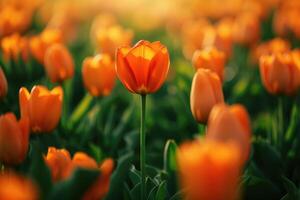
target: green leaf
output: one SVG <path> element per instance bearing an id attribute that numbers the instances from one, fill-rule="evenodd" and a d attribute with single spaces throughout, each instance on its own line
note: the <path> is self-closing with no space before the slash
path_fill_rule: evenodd
<path id="1" fill-rule="evenodd" d="M 137 170 L 136 169 L 134 166 L 132 166 L 129 173 L 129 177 L 133 185 L 135 185 L 141 182 L 141 179 L 140 172 Z"/>
<path id="2" fill-rule="evenodd" d="M 164 181 L 159 185 L 155 198 L 155 200 L 164 200 L 166 197 L 167 190 L 166 186 L 166 182 Z"/>
<path id="3" fill-rule="evenodd" d="M 298 189 L 294 183 L 292 182 L 287 178 L 283 176 L 283 178 L 282 176 L 284 186 L 287 192 L 287 194 L 280 200 L 293 200 L 300 199 L 300 194 Z"/>
<path id="4" fill-rule="evenodd" d="M 165 146 L 164 151 L 164 170 L 168 172 L 171 171 L 175 171 L 176 169 L 176 154 L 177 146 L 174 140 L 168 140 Z"/>

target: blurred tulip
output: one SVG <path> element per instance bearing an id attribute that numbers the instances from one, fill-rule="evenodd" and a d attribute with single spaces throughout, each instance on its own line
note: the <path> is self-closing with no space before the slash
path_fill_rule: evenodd
<path id="1" fill-rule="evenodd" d="M 28 179 L 26 179 L 23 177 L 15 174 L 11 172 L 7 173 L 1 173 L 0 176 L 0 199 L 7 200 L 39 200 L 37 187 L 33 184 L 33 182 Z"/>
<path id="2" fill-rule="evenodd" d="M 278 94 L 292 95 L 296 93 L 300 86 L 300 68 L 295 63 L 294 59 L 290 53 L 278 53 L 271 55 L 264 55 L 260 57 L 260 74 L 262 82 L 264 86 L 268 92 L 275 95 Z"/>
<path id="3" fill-rule="evenodd" d="M 194 66 L 196 70 L 200 68 L 204 68 L 212 70 L 212 71 L 217 73 L 221 81 L 223 80 L 224 74 L 225 58 L 225 54 L 221 51 L 220 51 L 213 47 L 214 48 L 210 48 L 202 50 L 198 50 L 194 53 L 192 61 Z"/>
<path id="4" fill-rule="evenodd" d="M 167 48 L 159 42 L 155 42 L 151 43 L 147 41 L 141 40 L 135 46 L 131 48 L 127 47 L 121 47 L 117 49 L 116 56 L 116 71 L 118 76 L 120 80 L 123 84 L 129 91 L 133 93 L 144 94 L 153 93 L 157 91 L 161 86 L 165 80 L 168 73 L 170 60 Z"/>
<path id="5" fill-rule="evenodd" d="M 69 174 L 69 173 L 68 169 L 71 164 L 71 157 L 68 151 L 64 149 L 57 149 L 54 147 L 49 147 L 48 150 L 47 154 L 44 158 L 46 163 L 50 169 L 52 178 L 53 181 L 56 182 L 65 179 Z"/>
<path id="6" fill-rule="evenodd" d="M 222 89 L 222 85 L 220 80 L 217 74 L 211 71 L 211 70 L 201 68 L 199 69 L 198 69 L 194 76 L 191 88 L 190 99 L 190 104 L 192 113 L 196 121 L 200 123 L 206 123 L 209 116 L 211 110 L 215 104 L 224 102 L 224 99 Z"/>
<path id="7" fill-rule="evenodd" d="M 108 27 L 103 28 L 99 28 L 96 32 L 96 37 L 97 45 L 100 50 L 101 53 L 105 53 L 111 55 L 109 56 L 114 57 L 116 49 L 121 46 L 129 46 L 131 43 L 133 36 L 133 32 L 130 30 L 126 30 L 121 27 L 122 26 L 117 25 L 113 25 Z"/>
<path id="8" fill-rule="evenodd" d="M 116 74 L 113 60 L 111 58 L 108 54 L 100 54 L 94 57 L 88 57 L 83 61 L 82 72 L 83 81 L 85 86 L 91 95 L 96 96 L 105 96 L 110 94 L 115 84 Z"/>
<path id="9" fill-rule="evenodd" d="M 18 61 L 20 57 L 25 63 L 28 59 L 29 55 L 29 47 L 27 38 L 23 37 L 22 37 L 17 33 L 16 33 L 9 36 L 5 37 L 1 40 L 1 48 L 3 53 L 3 57 L 6 62 L 7 62 L 10 60 Z"/>
<path id="10" fill-rule="evenodd" d="M 66 47 L 62 44 L 54 44 L 48 48 L 45 55 L 45 61 L 44 59 L 45 66 L 44 66 L 48 76 L 50 78 L 51 82 L 55 83 L 59 82 L 60 83 L 67 79 L 72 78 L 74 74 L 74 62 L 71 54 Z"/>
<path id="11" fill-rule="evenodd" d="M 72 161 L 72 165 L 75 167 L 85 168 L 94 169 L 98 167 L 97 162 L 92 158 L 85 153 L 81 152 L 78 152 L 74 154 Z"/>
<path id="12" fill-rule="evenodd" d="M 30 48 L 31 53 L 36 60 L 40 63 L 42 64 L 44 63 L 44 59 L 47 49 L 53 44 L 58 43 L 62 43 L 63 39 L 61 31 L 60 31 L 56 29 L 46 29 L 39 35 L 35 36 L 31 38 L 29 42 Z"/>
<path id="13" fill-rule="evenodd" d="M 215 140 L 225 142 L 229 141 L 233 142 L 237 144 L 241 153 L 242 159 L 241 163 L 244 163 L 248 158 L 250 151 L 251 141 L 251 129 L 250 118 L 247 111 L 244 106 L 237 104 L 230 106 L 223 104 L 219 104 L 214 106 L 210 114 L 208 122 L 206 138 L 210 140 Z"/>
<path id="14" fill-rule="evenodd" d="M 61 87 L 56 87 L 50 91 L 46 87 L 42 86 L 34 86 L 29 94 L 27 89 L 23 87 L 19 90 L 19 101 L 21 114 L 21 118 L 28 117 L 30 124 L 31 129 L 34 133 L 49 132 L 53 131 L 56 127 L 59 121 L 62 111 L 63 91 Z"/>
<path id="15" fill-rule="evenodd" d="M 1 67 L 0 68 L 0 99 L 2 99 L 7 95 L 8 89 L 8 85 L 6 77 Z"/>
<path id="16" fill-rule="evenodd" d="M 27 154 L 27 152 L 29 141 L 29 126 L 28 119 L 22 119 L 18 122 L 14 114 L 12 113 L 6 113 L 8 114 L 0 115 L 0 162 L 6 164 L 10 165 L 19 164 L 24 160 Z"/>
<path id="17" fill-rule="evenodd" d="M 184 190 L 184 199 L 189 200 L 237 200 L 239 187 L 238 184 L 241 170 L 240 159 L 240 153 L 237 147 L 234 143 L 225 143 L 214 141 L 205 140 L 203 141 L 195 141 L 183 144 L 179 148 L 177 152 L 177 161 L 181 186 Z"/>

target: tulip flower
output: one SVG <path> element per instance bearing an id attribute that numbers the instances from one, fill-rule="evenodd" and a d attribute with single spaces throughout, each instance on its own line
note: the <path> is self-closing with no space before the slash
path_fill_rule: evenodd
<path id="1" fill-rule="evenodd" d="M 131 48 L 127 47 L 121 47 L 117 49 L 116 56 L 116 71 L 118 76 L 120 80 L 123 84 L 130 92 L 140 94 L 144 94 L 153 93 L 157 91 L 161 86 L 165 80 L 167 76 L 169 68 L 169 55 L 166 47 L 159 42 L 155 42 L 151 43 L 147 41 L 141 40 L 135 46 Z"/>
<path id="2" fill-rule="evenodd" d="M 22 119 L 18 121 L 13 113 L 6 113 L 8 114 L 0 115 L 0 162 L 9 165 L 20 164 L 25 158 L 27 154 L 27 152 L 29 141 L 29 124 L 27 119 Z"/>
<path id="3" fill-rule="evenodd" d="M 15 174 L 11 172 L 5 172 L 0 174 L 0 199 L 11 200 L 39 200 L 37 187 L 34 185 L 32 181 L 21 176 Z"/>
<path id="4" fill-rule="evenodd" d="M 74 73 L 74 62 L 72 57 L 70 53 L 66 47 L 62 44 L 53 44 L 52 46 L 47 49 L 44 62 L 45 64 L 45 69 L 48 76 L 53 83 L 61 82 L 65 80 L 73 77 Z"/>
<path id="5" fill-rule="evenodd" d="M 220 79 L 217 74 L 211 71 L 211 70 L 201 68 L 199 69 L 198 69 L 194 76 L 192 83 L 190 97 L 190 104 L 192 113 L 195 119 L 200 123 L 206 123 L 211 110 L 216 103 L 220 103 L 224 102 L 224 99 L 222 89 L 222 85 Z"/>
<path id="6" fill-rule="evenodd" d="M 111 58 L 108 54 L 100 54 L 94 57 L 87 57 L 83 62 L 82 71 L 83 81 L 85 86 L 91 95 L 96 96 L 104 96 L 109 95 L 113 88 L 115 83 L 116 75 L 115 69 L 114 67 L 114 63 Z"/>
<path id="7" fill-rule="evenodd" d="M 57 125 L 59 121 L 61 114 L 62 110 L 63 92 L 62 88 L 60 86 L 56 87 L 50 91 L 46 87 L 42 86 L 34 86 L 29 94 L 27 89 L 23 87 L 19 90 L 19 100 L 21 115 L 22 118 L 29 118 L 31 130 L 35 133 L 48 132 L 53 131 Z"/>
<path id="8" fill-rule="evenodd" d="M 7 94 L 8 89 L 8 85 L 6 77 L 1 67 L 0 68 L 0 99 L 4 98 Z"/>
<path id="9" fill-rule="evenodd" d="M 260 74 L 262 82 L 264 86 L 268 92 L 275 95 L 278 94 L 292 95 L 296 93 L 300 86 L 300 66 L 296 64 L 294 59 L 296 54 L 292 55 L 289 53 L 278 53 L 271 55 L 265 55 L 261 56 L 260 61 Z"/>
<path id="10" fill-rule="evenodd" d="M 3 57 L 6 62 L 7 62 L 10 60 L 18 61 L 19 58 L 22 58 L 23 61 L 27 61 L 29 56 L 29 49 L 28 42 L 27 38 L 23 37 L 16 33 L 16 34 L 11 35 L 6 37 L 2 39 L 1 44 L 1 48 L 3 53 Z"/>
<path id="11" fill-rule="evenodd" d="M 32 37 L 29 42 L 30 50 L 30 51 L 33 56 L 38 62 L 42 64 L 44 63 L 44 59 L 47 49 L 53 44 L 58 43 L 62 43 L 63 39 L 62 33 L 59 30 L 55 29 L 45 29 L 40 35 Z"/>
<path id="12" fill-rule="evenodd" d="M 217 73 L 221 81 L 223 80 L 224 74 L 225 58 L 225 54 L 221 51 L 220 51 L 213 47 L 208 49 L 200 50 L 195 51 L 192 61 L 194 66 L 196 70 L 200 68 L 204 68 L 212 70 L 212 71 Z"/>
<path id="13" fill-rule="evenodd" d="M 230 106 L 223 104 L 215 105 L 211 111 L 208 122 L 206 138 L 210 140 L 214 140 L 226 142 L 229 141 L 235 142 L 239 148 L 242 158 L 241 163 L 247 160 L 250 152 L 251 141 L 251 131 L 250 118 L 247 111 L 244 106 L 237 104 Z"/>
<path id="14" fill-rule="evenodd" d="M 180 146 L 177 152 L 177 159 L 180 182 L 181 186 L 184 190 L 184 199 L 191 200 L 236 200 L 238 196 L 238 183 L 241 170 L 240 159 L 240 152 L 235 143 L 225 143 L 207 140 L 201 141 L 195 141 L 186 143 Z"/>

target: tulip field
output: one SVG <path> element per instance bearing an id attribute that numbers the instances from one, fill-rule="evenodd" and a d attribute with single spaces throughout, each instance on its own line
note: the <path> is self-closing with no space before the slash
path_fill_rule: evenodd
<path id="1" fill-rule="evenodd" d="M 300 200 L 300 0 L 294 0 L 115 0 L 0 0 L 0 200 L 206 200 Z"/>

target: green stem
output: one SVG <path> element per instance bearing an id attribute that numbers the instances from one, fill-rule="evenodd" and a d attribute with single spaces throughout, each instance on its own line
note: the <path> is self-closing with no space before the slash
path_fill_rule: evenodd
<path id="1" fill-rule="evenodd" d="M 280 150 L 281 149 L 283 140 L 284 138 L 284 128 L 283 111 L 283 101 L 282 97 L 278 97 L 278 105 L 277 122 L 278 132 L 277 141 L 278 139 L 277 143 Z"/>
<path id="2" fill-rule="evenodd" d="M 300 114 L 299 111 L 296 100 L 293 105 L 290 121 L 287 131 L 285 135 L 285 139 L 288 143 L 289 142 L 294 138 L 294 134 L 296 133 L 297 124 L 299 117 Z"/>
<path id="3" fill-rule="evenodd" d="M 146 100 L 146 96 L 147 95 L 143 94 L 141 96 L 141 117 L 140 136 L 140 159 L 141 177 L 141 200 L 145 199 L 145 190 L 146 186 L 145 179 L 145 164 L 146 160 L 145 156 L 146 152 L 146 144 L 145 125 L 145 118 Z"/>

